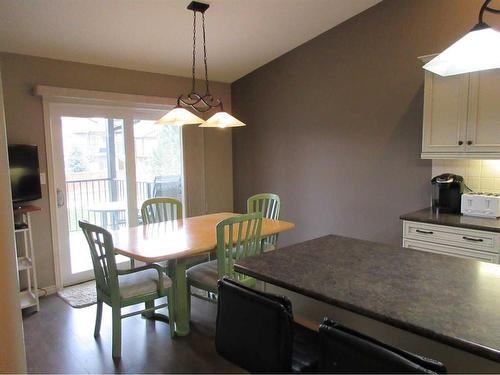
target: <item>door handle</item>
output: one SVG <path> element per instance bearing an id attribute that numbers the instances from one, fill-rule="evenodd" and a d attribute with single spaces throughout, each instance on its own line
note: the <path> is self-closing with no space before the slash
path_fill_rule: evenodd
<path id="1" fill-rule="evenodd" d="M 56 193 L 57 207 L 59 208 L 64 206 L 65 204 L 65 196 L 64 191 L 58 188 L 56 189 Z"/>
<path id="2" fill-rule="evenodd" d="M 434 234 L 434 232 L 432 231 L 428 231 L 424 230 L 416 229 L 416 232 L 424 234 Z"/>

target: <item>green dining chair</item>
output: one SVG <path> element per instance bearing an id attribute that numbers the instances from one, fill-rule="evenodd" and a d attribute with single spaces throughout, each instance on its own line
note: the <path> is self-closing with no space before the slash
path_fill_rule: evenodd
<path id="1" fill-rule="evenodd" d="M 138 314 L 152 312 L 161 308 L 168 307 L 170 334 L 171 338 L 175 337 L 174 301 L 172 283 L 171 279 L 165 274 L 165 269 L 155 264 L 150 264 L 133 269 L 125 270 L 119 270 L 116 265 L 113 241 L 111 234 L 103 228 L 84 221 L 79 221 L 79 225 L 82 230 L 89 245 L 96 283 L 97 299 L 97 309 L 94 336 L 99 337 L 102 317 L 103 302 L 112 308 L 112 358 L 121 358 L 121 320 Z M 122 315 L 122 308 L 141 303 L 145 303 L 145 309 L 128 313 Z M 155 299 L 167 297 L 167 303 L 155 306 Z"/>
<path id="2" fill-rule="evenodd" d="M 261 238 L 262 218 L 262 213 L 258 212 L 256 213 L 240 215 L 223 220 L 216 225 L 216 234 L 217 242 L 216 253 L 217 259 L 194 266 L 188 269 L 186 273 L 187 277 L 188 291 L 192 296 L 213 302 L 217 302 L 217 281 L 225 276 L 238 281 L 242 284 L 251 287 L 255 286 L 255 279 L 234 271 L 234 263 L 245 257 L 260 254 L 262 249 L 260 245 Z M 192 292 L 192 287 L 208 292 L 208 298 Z M 190 314 L 190 297 L 189 299 L 188 309 Z"/>
<path id="3" fill-rule="evenodd" d="M 149 199 L 143 202 L 141 209 L 141 213 L 143 224 L 155 223 L 175 220 L 183 218 L 182 209 L 182 203 L 176 199 L 172 198 L 164 197 L 158 197 Z"/>
<path id="4" fill-rule="evenodd" d="M 143 202 L 141 209 L 141 213 L 143 224 L 148 224 L 177 220 L 183 218 L 182 203 L 177 199 L 165 197 L 158 197 L 149 199 Z M 206 261 L 209 259 L 209 255 L 203 255 L 191 258 L 190 258 L 187 263 L 188 268 L 192 266 Z M 134 263 L 131 259 L 131 268 L 134 268 Z M 162 265 L 166 267 L 169 262 L 164 262 Z"/>
<path id="5" fill-rule="evenodd" d="M 261 212 L 264 218 L 275 220 L 279 220 L 280 216 L 280 211 L 281 205 L 280 198 L 277 194 L 271 193 L 262 193 L 251 196 L 247 201 L 247 213 Z M 262 244 L 263 252 L 271 251 L 277 249 L 278 234 L 275 234 L 262 239 Z"/>

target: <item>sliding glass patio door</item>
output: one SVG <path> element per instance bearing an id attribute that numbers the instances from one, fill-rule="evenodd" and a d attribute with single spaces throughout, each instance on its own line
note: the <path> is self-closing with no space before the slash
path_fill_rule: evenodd
<path id="1" fill-rule="evenodd" d="M 93 279 L 93 270 L 88 246 L 78 225 L 80 219 L 103 227 L 111 231 L 128 226 L 141 224 L 140 207 L 143 201 L 154 196 L 170 196 L 183 201 L 182 151 L 181 132 L 180 127 L 163 127 L 154 123 L 164 112 L 153 110 L 135 110 L 128 108 L 118 108 L 70 104 L 61 104 L 53 107 L 51 123 L 54 128 L 54 146 L 59 156 L 54 162 L 57 198 L 56 207 L 59 232 L 59 254 L 62 282 L 65 286 Z M 117 263 L 124 265 L 128 261 L 123 257 L 117 256 Z"/>

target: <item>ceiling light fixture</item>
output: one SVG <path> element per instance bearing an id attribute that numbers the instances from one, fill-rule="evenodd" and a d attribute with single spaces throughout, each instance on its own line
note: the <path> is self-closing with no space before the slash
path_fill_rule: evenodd
<path id="1" fill-rule="evenodd" d="M 177 106 L 160 119 L 156 123 L 168 125 L 178 125 L 201 124 L 200 127 L 217 127 L 221 128 L 245 126 L 245 124 L 229 114 L 223 111 L 223 104 L 220 98 L 214 98 L 210 91 L 209 86 L 207 60 L 206 35 L 205 26 L 205 11 L 209 8 L 209 4 L 192 1 L 187 7 L 187 9 L 193 11 L 193 39 L 192 62 L 192 82 L 191 91 L 187 95 L 181 94 L 177 99 Z M 203 52 L 205 76 L 205 90 L 204 94 L 199 94 L 195 89 L 196 51 L 196 21 L 198 12 L 201 13 L 202 19 Z M 214 109 L 218 109 L 218 111 L 206 121 L 202 119 L 186 109 L 187 108 L 199 113 L 204 113 Z"/>
<path id="2" fill-rule="evenodd" d="M 479 13 L 479 22 L 472 28 L 470 32 L 453 44 L 440 54 L 424 65 L 424 69 L 441 76 L 449 76 L 466 73 L 491 69 L 500 68 L 500 32 L 493 29 L 482 20 L 485 12 L 500 14 L 500 9 L 491 8 L 489 4 L 492 0 L 486 0 L 482 6 Z"/>

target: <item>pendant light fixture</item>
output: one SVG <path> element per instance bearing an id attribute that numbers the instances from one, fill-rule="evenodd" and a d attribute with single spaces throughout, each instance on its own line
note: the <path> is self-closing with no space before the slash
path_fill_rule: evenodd
<path id="1" fill-rule="evenodd" d="M 209 86 L 207 60 L 206 35 L 205 26 L 205 11 L 209 8 L 209 4 L 193 1 L 186 7 L 193 12 L 193 39 L 192 62 L 192 80 L 191 91 L 187 95 L 181 94 L 177 99 L 177 106 L 156 122 L 159 124 L 172 125 L 178 125 L 201 124 L 200 127 L 217 127 L 221 128 L 245 126 L 245 124 L 229 114 L 223 111 L 223 104 L 220 98 L 214 98 L 210 91 Z M 197 13 L 201 13 L 202 23 L 203 55 L 204 61 L 205 83 L 205 92 L 202 94 L 196 92 L 195 82 L 196 60 L 196 29 Z M 191 112 L 204 113 L 211 110 L 218 110 L 215 114 L 206 121 L 205 121 Z M 192 109 L 189 111 L 185 108 Z"/>
<path id="2" fill-rule="evenodd" d="M 423 68 L 441 76 L 449 76 L 466 73 L 491 69 L 500 68 L 500 32 L 493 29 L 482 20 L 485 12 L 500 14 L 500 9 L 491 8 L 489 4 L 492 0 L 486 0 L 480 9 L 478 23 L 472 28 L 470 32 L 453 44 L 440 54 L 423 66 Z"/>

